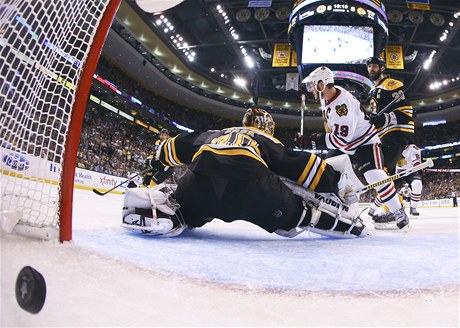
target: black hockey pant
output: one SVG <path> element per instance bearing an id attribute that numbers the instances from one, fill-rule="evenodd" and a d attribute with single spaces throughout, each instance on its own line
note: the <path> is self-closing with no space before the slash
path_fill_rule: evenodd
<path id="1" fill-rule="evenodd" d="M 191 227 L 200 227 L 215 218 L 228 222 L 239 220 L 251 222 L 269 232 L 273 232 L 278 229 L 289 230 L 297 226 L 303 211 L 303 204 L 301 198 L 293 194 L 291 190 L 283 184 L 276 174 L 264 176 L 249 180 L 234 180 L 226 178 L 212 177 L 200 175 L 188 170 L 180 179 L 174 196 L 180 205 L 180 210 L 187 224 Z M 311 215 L 309 210 L 306 219 Z"/>

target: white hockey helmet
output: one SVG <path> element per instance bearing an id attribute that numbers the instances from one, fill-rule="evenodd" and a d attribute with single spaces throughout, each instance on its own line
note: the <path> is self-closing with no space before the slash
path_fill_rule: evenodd
<path id="1" fill-rule="evenodd" d="M 322 92 L 326 86 L 327 85 L 332 83 L 333 85 L 334 81 L 334 77 L 333 74 L 331 70 L 325 66 L 320 66 L 309 74 L 302 82 L 303 83 L 304 83 L 308 92 L 313 92 L 313 88 L 315 88 L 318 92 Z M 324 88 L 321 90 L 317 89 L 318 83 L 322 80 L 324 84 Z"/>
<path id="2" fill-rule="evenodd" d="M 275 123 L 272 116 L 264 110 L 259 108 L 249 108 L 246 112 L 243 117 L 242 124 L 243 127 L 254 127 L 267 133 L 273 136 L 275 128 Z"/>

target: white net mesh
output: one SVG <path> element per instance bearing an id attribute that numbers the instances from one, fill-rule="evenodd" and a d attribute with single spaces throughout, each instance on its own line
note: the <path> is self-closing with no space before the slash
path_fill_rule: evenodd
<path id="1" fill-rule="evenodd" d="M 36 227 L 59 227 L 59 202 L 61 171 L 65 144 L 71 117 L 71 112 L 75 99 L 75 92 L 93 39 L 108 2 L 100 0 L 79 0 L 75 1 L 63 0 L 1 0 L 0 5 L 0 106 L 1 196 L 0 211 L 16 210 L 21 214 L 20 224 Z"/>

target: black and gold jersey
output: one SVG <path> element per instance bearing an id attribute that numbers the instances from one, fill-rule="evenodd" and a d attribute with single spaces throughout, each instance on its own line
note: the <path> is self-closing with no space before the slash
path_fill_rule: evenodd
<path id="1" fill-rule="evenodd" d="M 388 77 L 386 77 L 377 85 L 372 88 L 370 92 L 371 94 L 371 99 L 370 103 L 372 113 L 378 113 L 396 98 L 398 99 L 384 112 L 390 114 L 390 124 L 377 129 L 381 138 L 390 133 L 398 131 L 404 133 L 414 134 L 413 110 L 412 106 L 404 94 L 403 85 L 401 81 Z"/>
<path id="2" fill-rule="evenodd" d="M 211 130 L 204 132 L 183 133 L 167 140 L 161 145 L 157 153 L 157 157 L 163 165 L 168 166 L 188 165 L 189 169 L 200 175 L 246 180 L 268 175 L 274 173 L 292 180 L 305 187 L 318 192 L 336 192 L 340 174 L 324 161 L 314 154 L 294 151 L 285 147 L 278 139 L 260 130 L 250 127 L 234 127 L 221 130 Z"/>

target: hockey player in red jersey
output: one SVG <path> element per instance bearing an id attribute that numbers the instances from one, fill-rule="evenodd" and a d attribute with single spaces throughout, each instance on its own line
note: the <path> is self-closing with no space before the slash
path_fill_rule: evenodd
<path id="1" fill-rule="evenodd" d="M 313 93 L 315 99 L 321 103 L 327 133 L 316 133 L 310 136 L 298 136 L 297 141 L 305 148 L 324 147 L 330 150 L 328 157 L 336 156 L 340 154 L 347 154 L 353 159 L 359 170 L 370 184 L 386 178 L 380 140 L 375 127 L 369 120 L 364 109 L 358 100 L 345 89 L 335 85 L 332 71 L 323 65 L 313 71 L 302 82 L 307 91 Z M 400 229 L 408 227 L 409 219 L 398 199 L 394 184 L 391 182 L 375 188 L 380 198 L 389 208 L 394 217 L 393 222 L 375 222 L 375 229 L 384 229 L 391 225 Z"/>
<path id="2" fill-rule="evenodd" d="M 325 235 L 339 237 L 362 237 L 367 234 L 367 230 L 355 212 L 351 214 L 350 203 L 356 204 L 357 198 L 346 175 L 337 171 L 330 165 L 315 155 L 308 153 L 301 153 L 285 148 L 281 142 L 274 137 L 275 123 L 271 115 L 260 108 L 247 109 L 242 121 L 243 126 L 203 132 L 182 133 L 163 142 L 158 150 L 152 165 L 174 166 L 187 165 L 189 169 L 180 179 L 174 192 L 166 187 L 152 188 L 149 195 L 140 195 L 139 198 L 150 199 L 152 204 L 143 204 L 144 211 L 133 204 L 143 203 L 134 199 L 139 195 L 127 195 L 129 199 L 125 199 L 123 221 L 126 227 L 141 225 L 144 232 L 155 235 L 170 236 L 180 234 L 186 227 L 193 228 L 201 227 L 216 218 L 228 222 L 243 220 L 250 222 L 269 232 L 292 238 L 305 230 Z M 341 210 L 334 213 L 318 206 L 322 201 L 324 206 L 331 206 Z M 145 212 L 151 211 L 152 206 L 160 211 L 150 219 Z M 279 177 L 289 180 L 284 183 Z"/>

